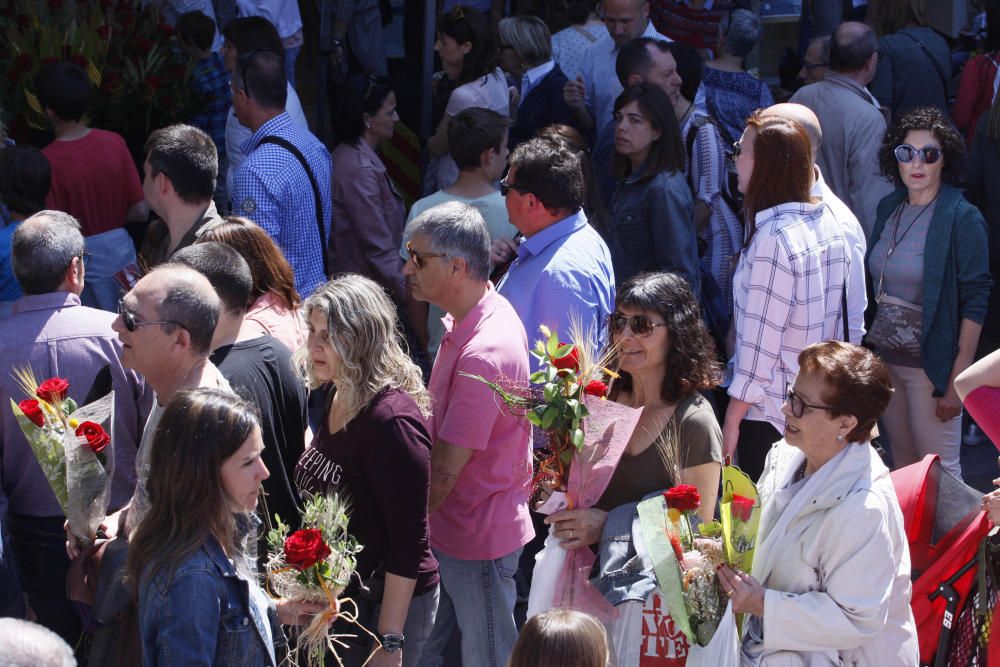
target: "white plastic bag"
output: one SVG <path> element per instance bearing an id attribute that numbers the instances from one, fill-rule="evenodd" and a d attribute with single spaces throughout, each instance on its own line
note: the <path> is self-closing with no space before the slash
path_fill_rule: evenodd
<path id="1" fill-rule="evenodd" d="M 709 644 L 705 648 L 692 643 L 688 650 L 687 667 L 740 667 L 740 639 L 731 600 L 727 605 L 719 626 Z"/>
<path id="2" fill-rule="evenodd" d="M 613 664 L 617 667 L 681 667 L 685 665 L 689 649 L 687 639 L 669 614 L 666 602 L 657 589 L 647 597 L 644 602 L 629 601 L 618 606 L 618 616 L 609 628 L 608 634 L 613 656 Z"/>
<path id="3" fill-rule="evenodd" d="M 536 562 L 533 571 L 528 603 L 527 619 L 552 608 L 556 589 L 567 553 L 553 533 L 554 527 L 550 526 L 549 533 L 545 540 L 543 548 L 536 556 Z"/>

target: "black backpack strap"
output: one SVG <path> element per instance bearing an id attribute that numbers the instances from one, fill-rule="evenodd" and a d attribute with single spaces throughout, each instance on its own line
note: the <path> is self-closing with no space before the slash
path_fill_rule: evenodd
<path id="1" fill-rule="evenodd" d="M 934 69 L 937 73 L 941 81 L 944 91 L 945 100 L 947 101 L 949 92 L 948 79 L 945 72 L 941 68 L 940 64 L 926 46 L 915 36 L 903 30 L 898 33 L 907 37 L 917 43 L 931 63 Z"/>
<path id="2" fill-rule="evenodd" d="M 272 135 L 267 135 L 261 139 L 258 145 L 269 144 L 280 146 L 292 154 L 300 163 L 308 177 L 313 191 L 315 206 L 316 220 L 321 246 L 321 251 L 324 273 L 329 270 L 327 251 L 326 231 L 323 219 L 322 201 L 317 181 L 309 166 L 305 157 L 297 147 L 284 138 Z"/>

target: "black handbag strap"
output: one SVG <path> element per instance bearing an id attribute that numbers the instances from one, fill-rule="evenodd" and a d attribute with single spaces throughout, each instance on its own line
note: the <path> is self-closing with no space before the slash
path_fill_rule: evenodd
<path id="1" fill-rule="evenodd" d="M 299 149 L 286 139 L 272 135 L 267 135 L 261 139 L 258 145 L 269 144 L 280 146 L 292 154 L 298 160 L 308 176 L 314 197 L 316 220 L 320 241 L 324 274 L 328 271 L 328 266 L 326 232 L 323 218 L 322 201 L 317 181 L 305 157 Z"/>
<path id="2" fill-rule="evenodd" d="M 945 98 L 948 99 L 948 78 L 942 69 L 939 63 L 927 47 L 915 36 L 905 31 L 900 31 L 899 34 L 906 36 L 918 44 L 930 62 L 940 78 L 944 91 Z"/>
<path id="3" fill-rule="evenodd" d="M 849 332 L 849 323 L 847 299 L 847 284 L 846 273 L 843 286 L 841 304 L 841 310 L 843 326 L 843 338 L 844 342 L 851 343 Z"/>

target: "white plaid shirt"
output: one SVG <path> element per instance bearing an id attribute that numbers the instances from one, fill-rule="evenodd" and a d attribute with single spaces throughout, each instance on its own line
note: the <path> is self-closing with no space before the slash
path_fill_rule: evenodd
<path id="1" fill-rule="evenodd" d="M 830 215 L 824 215 L 825 204 L 785 203 L 759 212 L 756 217 L 757 230 L 749 246 L 740 256 L 734 279 L 736 344 L 729 395 L 752 404 L 746 418 L 771 423 L 781 432 L 785 421 L 780 409 L 786 398 L 786 385 L 793 381 L 798 371 L 798 355 L 807 345 L 831 339 L 842 340 L 841 299 L 851 261 L 842 226 Z"/>

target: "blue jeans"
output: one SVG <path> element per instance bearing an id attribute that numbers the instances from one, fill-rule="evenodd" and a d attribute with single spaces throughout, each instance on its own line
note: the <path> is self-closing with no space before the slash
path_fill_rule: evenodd
<path id="1" fill-rule="evenodd" d="M 442 667 L 444 663 L 443 655 L 450 639 L 457 629 L 461 634 L 461 654 L 464 667 L 505 667 L 517 637 L 513 614 L 516 598 L 515 573 L 522 548 L 494 560 L 472 561 L 453 558 L 435 549 L 434 553 L 439 563 L 441 595 L 435 624 L 420 661 L 421 667 Z"/>
<path id="2" fill-rule="evenodd" d="M 84 276 L 84 290 L 81 296 L 83 305 L 111 312 L 116 312 L 118 302 L 124 291 L 114 275 L 130 264 L 136 264 L 135 246 L 125 228 L 119 228 L 87 237 L 85 241 L 90 257 Z"/>

